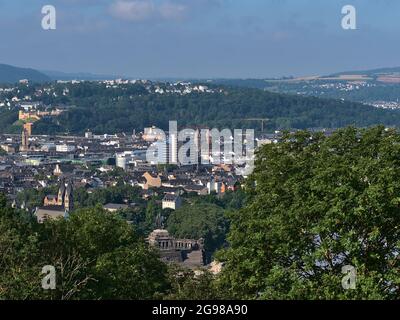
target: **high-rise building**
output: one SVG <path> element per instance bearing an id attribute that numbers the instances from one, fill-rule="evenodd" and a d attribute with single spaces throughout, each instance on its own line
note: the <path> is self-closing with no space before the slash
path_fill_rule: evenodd
<path id="1" fill-rule="evenodd" d="M 20 150 L 23 151 L 28 151 L 29 149 L 29 139 L 30 135 L 28 130 L 24 125 L 21 138 L 21 146 Z"/>
<path id="2" fill-rule="evenodd" d="M 175 133 L 171 133 L 169 137 L 169 150 L 170 154 L 169 155 L 169 163 L 172 164 L 178 164 L 178 141 L 177 136 Z"/>
<path id="3" fill-rule="evenodd" d="M 93 133 L 89 130 L 85 132 L 85 138 L 88 139 L 93 139 Z"/>
<path id="4" fill-rule="evenodd" d="M 123 154 L 117 154 L 116 157 L 116 167 L 121 168 L 124 170 L 126 170 L 127 160 L 126 156 Z"/>
<path id="5" fill-rule="evenodd" d="M 30 137 L 32 134 L 32 129 L 33 123 L 29 122 L 27 123 L 25 123 L 23 127 L 25 128 L 23 129 L 26 129 Z"/>

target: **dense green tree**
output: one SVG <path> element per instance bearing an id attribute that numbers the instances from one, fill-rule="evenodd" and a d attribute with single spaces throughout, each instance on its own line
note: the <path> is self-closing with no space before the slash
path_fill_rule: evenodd
<path id="1" fill-rule="evenodd" d="M 87 207 L 95 206 L 99 204 L 103 205 L 109 203 L 114 203 L 121 204 L 127 201 L 131 203 L 143 204 L 140 194 L 140 189 L 137 187 L 133 187 L 128 185 L 121 184 L 113 187 L 103 188 L 97 189 L 90 193 L 89 194 L 85 188 L 77 188 L 74 192 L 74 197 L 77 206 L 82 208 Z"/>
<path id="2" fill-rule="evenodd" d="M 247 200 L 247 196 L 245 192 L 241 189 L 238 190 L 234 192 L 228 192 L 223 196 L 221 200 L 222 200 L 224 208 L 231 210 L 237 210 L 243 208 L 245 205 Z"/>
<path id="3" fill-rule="evenodd" d="M 225 210 L 217 205 L 199 201 L 192 204 L 187 204 L 170 214 L 167 224 L 168 231 L 177 238 L 198 239 L 204 239 L 205 243 L 205 249 L 209 252 L 213 252 L 224 245 L 226 235 L 228 228 L 228 222 L 225 216 Z"/>
<path id="4" fill-rule="evenodd" d="M 104 211 L 100 208 L 82 209 L 71 214 L 70 218 L 53 221 L 46 221 L 43 225 L 22 216 L 26 213 L 20 213 L 8 207 L 3 206 L 4 201 L 0 199 L 0 278 L 0 299 L 150 299 L 159 295 L 168 289 L 167 267 L 159 259 L 158 254 L 145 244 L 144 239 L 139 237 L 133 228 L 117 215 Z M 56 290 L 43 290 L 41 286 L 42 276 L 42 268 L 47 265 L 55 266 L 56 274 Z"/>
<path id="5" fill-rule="evenodd" d="M 18 115 L 18 110 L 15 108 L 8 109 L 8 108 L 3 107 L 1 108 L 0 109 L 0 132 L 5 133 L 3 132 L 12 133 L 21 132 L 22 128 L 22 127 L 17 125 Z"/>
<path id="6" fill-rule="evenodd" d="M 193 270 L 180 267 L 172 264 L 169 268 L 169 277 L 170 287 L 168 295 L 164 298 L 167 300 L 219 300 L 224 298 L 224 294 L 219 291 L 219 288 L 216 284 L 216 276 L 211 273 L 207 270 L 199 270 L 196 274 Z"/>
<path id="7" fill-rule="evenodd" d="M 26 212 L 16 211 L 8 206 L 6 198 L 3 194 L 0 194 L 0 300 L 5 299 L 15 299 L 38 298 L 39 294 L 37 288 L 41 282 L 36 282 L 39 278 L 40 270 L 34 267 L 40 256 L 37 244 L 39 240 L 38 234 L 33 226 L 31 218 Z"/>
<path id="8" fill-rule="evenodd" d="M 158 204 L 156 200 L 152 199 L 150 200 L 149 200 L 146 206 L 145 217 L 145 223 L 147 230 L 147 231 L 151 231 L 157 228 L 157 223 L 161 223 L 164 222 L 164 218 L 161 206 Z"/>
<path id="9" fill-rule="evenodd" d="M 97 291 L 101 293 L 101 298 L 106 299 L 139 299 L 139 300 L 156 298 L 165 291 L 168 287 L 166 276 L 167 266 L 159 262 L 159 257 L 155 254 L 149 254 L 149 249 L 143 244 L 137 245 L 133 248 L 121 248 L 109 253 L 102 255 L 97 261 L 95 268 L 95 272 L 97 283 L 96 287 Z"/>
<path id="10" fill-rule="evenodd" d="M 400 136 L 397 131 L 376 127 L 368 130 L 349 128 L 338 131 L 330 137 L 304 132 L 285 136 L 282 143 L 263 146 L 257 155 L 256 168 L 246 187 L 252 197 L 245 208 L 231 214 L 230 248 L 220 253 L 219 259 L 226 263 L 221 278 L 221 285 L 231 297 L 253 299 L 400 299 L 400 261 L 398 257 L 400 246 Z M 342 267 L 348 265 L 355 267 L 357 274 L 355 290 L 343 290 L 342 285 Z"/>

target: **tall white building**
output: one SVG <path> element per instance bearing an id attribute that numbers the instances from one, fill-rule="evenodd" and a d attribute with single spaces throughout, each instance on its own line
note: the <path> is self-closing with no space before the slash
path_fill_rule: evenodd
<path id="1" fill-rule="evenodd" d="M 151 144 L 146 153 L 146 161 L 153 165 L 166 164 L 167 164 L 169 159 L 168 152 L 168 145 L 166 141 L 158 141 Z"/>
<path id="2" fill-rule="evenodd" d="M 116 158 L 116 167 L 121 168 L 124 170 L 126 170 L 126 166 L 127 162 L 126 156 L 122 154 L 123 155 L 117 155 Z"/>
<path id="3" fill-rule="evenodd" d="M 174 132 L 174 134 L 170 134 L 169 139 L 169 149 L 170 153 L 169 158 L 169 163 L 172 164 L 178 164 L 178 141 L 177 136 Z"/>

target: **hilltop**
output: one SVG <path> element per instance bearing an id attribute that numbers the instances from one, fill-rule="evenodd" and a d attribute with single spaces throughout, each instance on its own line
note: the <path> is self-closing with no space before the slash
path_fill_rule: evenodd
<path id="1" fill-rule="evenodd" d="M 154 125 L 167 130 L 169 121 L 177 120 L 180 127 L 253 128 L 260 130 L 261 124 L 257 119 L 268 119 L 263 128 L 268 132 L 285 129 L 328 128 L 336 128 L 352 125 L 364 127 L 379 124 L 390 126 L 400 126 L 400 110 L 383 110 L 358 103 L 332 99 L 326 99 L 274 93 L 262 90 L 211 85 L 167 84 L 142 81 L 133 83 L 101 82 L 62 83 L 54 84 L 32 85 L 21 90 L 15 88 L 13 92 L 4 95 L 4 103 L 9 103 L 7 96 L 24 96 L 29 95 L 49 106 L 67 105 L 66 111 L 55 118 L 45 117 L 35 123 L 35 132 L 44 134 L 67 133 L 81 134 L 88 130 L 98 133 L 113 133 L 130 132 L 134 129 L 141 130 L 145 127 Z M 15 107 L 7 111 L 10 115 L 2 114 L 2 131 L 7 131 L 17 116 L 18 102 Z"/>
<path id="2" fill-rule="evenodd" d="M 48 76 L 36 70 L 28 68 L 21 68 L 5 64 L 0 64 L 0 83 L 16 83 L 22 79 L 26 79 L 33 82 L 46 82 L 52 80 Z"/>

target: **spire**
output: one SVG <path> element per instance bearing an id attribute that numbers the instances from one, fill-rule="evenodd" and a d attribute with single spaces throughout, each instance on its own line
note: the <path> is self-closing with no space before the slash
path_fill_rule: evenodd
<path id="1" fill-rule="evenodd" d="M 64 179 L 61 179 L 60 181 L 60 185 L 57 198 L 57 204 L 60 206 L 64 205 L 64 199 L 66 190 L 65 186 L 65 182 Z"/>
<path id="2" fill-rule="evenodd" d="M 69 212 L 70 211 L 73 209 L 73 184 L 72 180 L 69 180 L 67 184 L 67 186 L 64 197 L 64 204 L 65 210 Z"/>

